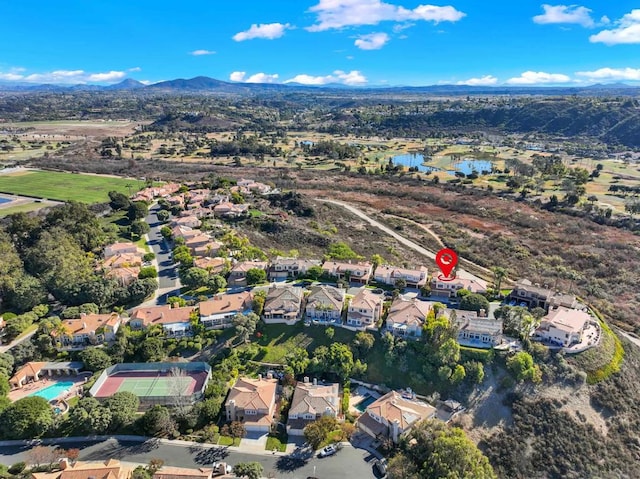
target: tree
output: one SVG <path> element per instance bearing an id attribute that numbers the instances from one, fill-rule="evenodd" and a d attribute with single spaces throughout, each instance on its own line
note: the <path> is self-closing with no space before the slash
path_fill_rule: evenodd
<path id="1" fill-rule="evenodd" d="M 329 349 L 329 371 L 335 373 L 340 379 L 344 380 L 348 378 L 354 365 L 354 361 L 352 352 L 348 346 L 348 345 L 341 343 L 333 343 Z"/>
<path id="2" fill-rule="evenodd" d="M 231 437 L 236 438 L 241 438 L 245 436 L 246 434 L 246 430 L 242 422 L 238 421 L 232 421 L 229 425 L 229 432 Z"/>
<path id="3" fill-rule="evenodd" d="M 166 437 L 171 436 L 177 431 L 177 426 L 175 422 L 171 417 L 169 410 L 165 407 L 160 405 L 155 405 L 144 414 L 140 421 L 143 432 L 147 435 L 155 437 Z"/>
<path id="4" fill-rule="evenodd" d="M 151 475 L 155 474 L 157 471 L 161 469 L 164 464 L 164 460 L 160 458 L 151 458 L 147 467 Z"/>
<path id="5" fill-rule="evenodd" d="M 315 449 L 316 449 L 327 439 L 328 435 L 338 427 L 337 420 L 332 416 L 326 415 L 313 422 L 308 424 L 303 430 L 304 436 L 308 443 Z"/>
<path id="6" fill-rule="evenodd" d="M 263 311 L 266 298 L 266 292 L 261 290 L 254 293 L 253 300 L 253 304 L 252 308 L 254 313 L 259 316 L 261 315 Z"/>
<path id="7" fill-rule="evenodd" d="M 236 464 L 233 468 L 233 472 L 236 476 L 245 478 L 250 479 L 259 479 L 262 477 L 264 470 L 263 466 L 258 462 L 248 462 L 246 463 L 240 463 Z"/>
<path id="8" fill-rule="evenodd" d="M 372 262 L 373 268 L 374 270 L 378 268 L 381 265 L 386 263 L 385 259 L 380 255 L 378 254 L 373 254 L 370 259 L 371 264 Z"/>
<path id="9" fill-rule="evenodd" d="M 502 282 L 507 275 L 507 271 L 505 268 L 501 267 L 493 267 L 492 271 L 494 275 L 494 281 L 496 293 L 499 298 L 500 294 Z"/>
<path id="10" fill-rule="evenodd" d="M 288 353 L 285 357 L 286 364 L 293 370 L 294 375 L 298 375 L 304 373 L 308 366 L 310 361 L 308 353 L 306 349 L 300 347 L 296 347 Z"/>
<path id="11" fill-rule="evenodd" d="M 0 433 L 7 439 L 26 439 L 37 438 L 47 433 L 54 423 L 53 411 L 46 399 L 36 396 L 29 396 L 18 400 L 7 407 L 2 413 L 0 417 L 0 422 L 3 426 Z"/>
<path id="12" fill-rule="evenodd" d="M 207 286 L 214 294 L 226 288 L 227 283 L 224 277 L 220 275 L 211 275 L 207 281 Z"/>
<path id="13" fill-rule="evenodd" d="M 148 206 L 145 202 L 141 201 L 136 201 L 131 203 L 128 209 L 128 219 L 132 222 L 141 219 L 145 218 L 148 214 Z"/>
<path id="14" fill-rule="evenodd" d="M 112 418 L 110 428 L 115 431 L 127 426 L 134 421 L 140 402 L 138 396 L 128 391 L 121 391 L 114 394 L 106 399 L 103 406 L 111 412 Z"/>
<path id="15" fill-rule="evenodd" d="M 362 259 L 362 257 L 352 250 L 350 246 L 343 242 L 338 242 L 330 245 L 328 255 L 327 255 L 329 259 L 343 260 L 352 259 Z"/>
<path id="16" fill-rule="evenodd" d="M 406 288 L 407 284 L 406 280 L 402 278 L 397 278 L 399 279 L 396 279 L 394 284 L 395 288 L 400 289 L 398 290 L 403 290 Z"/>
<path id="17" fill-rule="evenodd" d="M 42 465 L 46 465 L 51 466 L 51 464 L 57 461 L 59 454 L 57 450 L 53 448 L 45 446 L 39 445 L 30 449 L 26 454 L 26 462 L 30 465 L 34 465 L 38 467 Z"/>
<path id="18" fill-rule="evenodd" d="M 371 333 L 360 331 L 355 336 L 353 342 L 354 347 L 358 352 L 360 357 L 364 356 L 373 346 L 375 342 L 375 337 Z"/>
<path id="19" fill-rule="evenodd" d="M 327 338 L 331 340 L 334 337 L 335 333 L 335 329 L 331 327 L 329 327 L 325 329 L 325 334 Z"/>
<path id="20" fill-rule="evenodd" d="M 488 313 L 489 309 L 489 301 L 483 296 L 479 294 L 472 293 L 464 297 L 460 302 L 460 309 L 462 310 L 479 312 L 481 309 Z"/>
<path id="21" fill-rule="evenodd" d="M 103 348 L 99 348 L 91 347 L 81 351 L 79 355 L 80 359 L 84 364 L 86 369 L 93 372 L 99 371 L 105 369 L 113 364 L 112 359 Z"/>
<path id="22" fill-rule="evenodd" d="M 631 216 L 632 217 L 636 214 L 640 213 L 640 199 L 636 198 L 632 198 L 634 199 L 630 199 L 625 202 L 625 211 L 627 211 Z"/>
<path id="23" fill-rule="evenodd" d="M 146 234 L 150 231 L 150 227 L 147 223 L 143 221 L 137 220 L 138 221 L 133 221 L 130 226 L 130 230 L 132 234 L 138 237 L 141 237 Z"/>
<path id="24" fill-rule="evenodd" d="M 163 360 L 166 356 L 166 351 L 163 342 L 161 338 L 153 337 L 147 337 L 140 345 L 138 351 L 141 358 L 143 362 L 158 362 Z"/>
<path id="25" fill-rule="evenodd" d="M 140 269 L 140 271 L 138 275 L 138 279 L 156 278 L 158 277 L 158 273 L 155 267 L 151 266 L 147 266 L 149 267 L 144 267 Z"/>
<path id="26" fill-rule="evenodd" d="M 130 201 L 128 197 L 124 194 L 116 191 L 109 191 L 108 195 L 110 199 L 110 205 L 112 209 L 117 211 L 122 210 L 128 209 L 130 205 Z"/>
<path id="27" fill-rule="evenodd" d="M 308 269 L 306 275 L 305 273 L 305 277 L 311 280 L 316 281 L 323 275 L 323 270 L 321 266 L 315 265 L 317 266 L 313 266 Z"/>
<path id="28" fill-rule="evenodd" d="M 196 267 L 190 267 L 181 277 L 182 284 L 190 289 L 196 289 L 201 287 L 206 286 L 207 282 L 209 278 L 209 273 L 204 269 Z"/>
<path id="29" fill-rule="evenodd" d="M 517 381 L 521 382 L 524 381 L 531 381 L 535 383 L 541 381 L 541 372 L 538 366 L 534 362 L 532 356 L 526 352 L 522 351 L 515 354 L 507 359 L 507 369 L 513 374 Z"/>
<path id="30" fill-rule="evenodd" d="M 235 325 L 238 336 L 243 343 L 248 342 L 250 337 L 254 334 L 259 318 L 255 313 L 242 314 L 238 313 L 232 319 L 234 325 Z"/>
<path id="31" fill-rule="evenodd" d="M 162 223 L 164 223 L 168 221 L 171 215 L 169 211 L 165 210 L 161 210 L 157 212 L 157 214 L 158 220 Z"/>
<path id="32" fill-rule="evenodd" d="M 252 268 L 247 271 L 246 275 L 247 285 L 253 285 L 260 284 L 266 282 L 267 278 L 266 271 L 260 268 Z"/>
<path id="33" fill-rule="evenodd" d="M 496 476 L 488 460 L 479 450 L 472 441 L 468 439 L 462 429 L 455 427 L 450 427 L 442 422 L 434 420 L 428 420 L 417 424 L 401 442 L 401 451 L 389 462 L 388 475 L 390 479 L 425 478 L 470 479 L 495 479 Z"/>

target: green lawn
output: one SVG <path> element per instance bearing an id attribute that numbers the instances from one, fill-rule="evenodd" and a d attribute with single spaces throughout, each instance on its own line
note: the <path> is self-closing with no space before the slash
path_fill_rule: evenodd
<path id="1" fill-rule="evenodd" d="M 227 436 L 220 436 L 218 441 L 218 445 L 227 446 L 239 446 L 241 441 L 241 438 L 234 438 Z"/>
<path id="2" fill-rule="evenodd" d="M 280 452 L 286 452 L 287 442 L 286 434 L 284 437 L 277 437 L 272 435 L 268 435 L 265 450 L 270 451 L 276 450 Z"/>
<path id="3" fill-rule="evenodd" d="M 0 192 L 19 195 L 35 196 L 54 200 L 67 201 L 73 200 L 88 203 L 104 202 L 108 200 L 108 192 L 114 190 L 126 194 L 133 193 L 144 187 L 144 183 L 134 179 L 116 178 L 101 176 L 59 172 L 39 171 L 28 171 L 23 174 L 15 175 L 0 175 Z"/>

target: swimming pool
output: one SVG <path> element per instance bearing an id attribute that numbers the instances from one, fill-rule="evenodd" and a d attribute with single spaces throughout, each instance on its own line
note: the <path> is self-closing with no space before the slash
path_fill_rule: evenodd
<path id="1" fill-rule="evenodd" d="M 0 204 L 7 203 L 12 201 L 12 199 L 8 198 L 7 198 L 0 196 Z"/>
<path id="2" fill-rule="evenodd" d="M 372 396 L 368 395 L 362 400 L 353 406 L 360 412 L 365 412 L 366 408 L 372 403 L 375 402 L 376 398 Z"/>
<path id="3" fill-rule="evenodd" d="M 57 398 L 57 397 L 66 392 L 73 387 L 75 383 L 70 381 L 62 381 L 30 394 L 27 396 L 38 396 L 50 401 Z"/>

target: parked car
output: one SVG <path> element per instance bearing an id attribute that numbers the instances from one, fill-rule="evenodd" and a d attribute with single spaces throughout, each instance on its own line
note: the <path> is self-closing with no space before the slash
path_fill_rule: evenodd
<path id="1" fill-rule="evenodd" d="M 385 459 L 376 459 L 373 466 L 374 467 L 374 471 L 380 478 L 386 477 L 387 473 L 387 464 Z"/>
<path id="2" fill-rule="evenodd" d="M 325 447 L 319 452 L 318 457 L 322 458 L 330 456 L 336 453 L 338 449 L 335 445 L 330 445 Z"/>

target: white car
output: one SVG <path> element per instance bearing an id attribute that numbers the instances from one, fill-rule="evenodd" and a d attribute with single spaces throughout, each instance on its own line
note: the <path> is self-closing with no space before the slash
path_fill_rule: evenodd
<path id="1" fill-rule="evenodd" d="M 319 452 L 318 457 L 322 458 L 330 456 L 336 453 L 338 449 L 335 445 L 330 445 L 325 447 Z"/>

